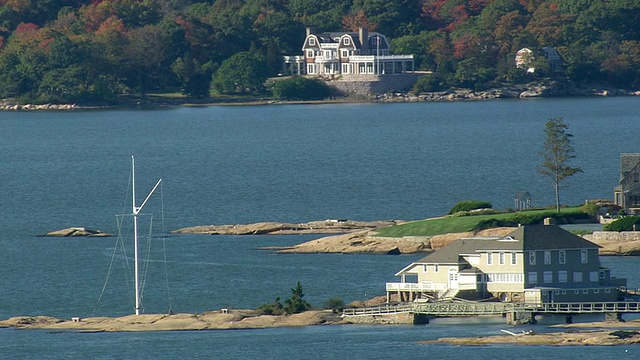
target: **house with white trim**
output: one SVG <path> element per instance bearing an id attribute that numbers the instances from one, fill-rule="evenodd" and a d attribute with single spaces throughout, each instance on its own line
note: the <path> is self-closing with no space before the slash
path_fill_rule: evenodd
<path id="1" fill-rule="evenodd" d="M 302 47 L 303 55 L 291 56 L 284 56 L 284 73 L 288 75 L 311 75 L 332 77 L 338 75 L 369 75 L 400 74 L 414 72 L 414 55 L 391 55 L 389 51 L 389 43 L 385 35 L 375 32 L 369 33 L 365 26 L 357 32 L 333 32 L 315 33 L 311 28 L 307 28 L 305 41 Z"/>
<path id="2" fill-rule="evenodd" d="M 459 239 L 398 271 L 395 275 L 401 277 L 401 282 L 386 283 L 387 301 L 396 293 L 401 302 L 427 300 L 439 301 L 460 297 L 475 299 L 495 297 L 507 302 L 545 303 L 556 302 L 616 301 L 619 297 L 618 287 L 626 286 L 626 279 L 612 278 L 610 270 L 601 266 L 598 252 L 599 246 L 559 227 L 547 224 L 545 225 L 527 225 L 519 227 L 505 237 L 476 237 Z"/>
<path id="3" fill-rule="evenodd" d="M 640 154 L 636 153 L 623 153 L 620 157 L 620 176 L 619 185 L 614 188 L 614 203 L 622 208 L 627 214 L 636 214 L 640 213 Z"/>

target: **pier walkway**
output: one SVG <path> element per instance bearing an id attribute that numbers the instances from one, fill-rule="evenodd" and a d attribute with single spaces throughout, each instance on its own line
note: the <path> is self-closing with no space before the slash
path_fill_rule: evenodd
<path id="1" fill-rule="evenodd" d="M 425 315 L 435 317 L 471 316 L 498 315 L 506 315 L 510 323 L 532 322 L 536 314 L 562 314 L 567 316 L 585 314 L 604 314 L 609 318 L 619 318 L 622 313 L 640 313 L 640 302 L 629 302 L 625 301 L 615 302 L 553 303 L 530 304 L 522 303 L 480 302 L 463 301 L 457 302 L 451 302 L 415 303 L 408 303 L 393 305 L 389 304 L 380 306 L 363 308 L 350 308 L 343 311 L 342 317 L 390 315 L 404 313 L 404 314 Z M 566 321 L 571 321 L 569 316 Z"/>

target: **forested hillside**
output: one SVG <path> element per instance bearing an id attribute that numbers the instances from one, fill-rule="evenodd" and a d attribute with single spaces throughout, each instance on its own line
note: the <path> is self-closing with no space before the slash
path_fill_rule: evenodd
<path id="1" fill-rule="evenodd" d="M 0 98 L 14 98 L 24 102 L 86 102 L 112 100 L 123 94 L 175 91 L 194 97 L 218 93 L 261 93 L 264 79 L 280 72 L 282 55 L 300 54 L 306 26 L 322 31 L 356 30 L 361 25 L 390 37 L 393 53 L 415 54 L 418 69 L 434 71 L 437 75 L 422 85 L 426 89 L 458 86 L 480 88 L 491 85 L 528 80 L 532 77 L 563 77 L 576 81 L 603 82 L 622 87 L 640 86 L 640 2 L 636 0 L 272 0 L 228 0 L 206 1 L 176 0 L 0 0 Z M 513 65 L 516 50 L 526 47 L 535 51 L 548 46 L 555 47 L 564 59 L 563 72 L 551 72 L 541 56 L 536 57 L 536 73 L 528 74 Z"/>

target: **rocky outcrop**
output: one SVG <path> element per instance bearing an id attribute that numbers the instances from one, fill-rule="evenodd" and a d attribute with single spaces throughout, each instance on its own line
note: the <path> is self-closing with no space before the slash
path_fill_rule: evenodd
<path id="1" fill-rule="evenodd" d="M 601 246 L 599 251 L 601 255 L 616 255 L 635 256 L 640 255 L 640 232 L 629 231 L 629 232 L 597 231 L 596 231 L 591 234 L 583 235 L 584 238 Z"/>
<path id="2" fill-rule="evenodd" d="M 440 338 L 436 340 L 422 341 L 421 344 L 433 344 L 442 343 L 454 345 L 482 345 L 499 344 L 526 345 L 569 346 L 609 346 L 620 345 L 639 344 L 640 342 L 640 323 L 633 321 L 625 323 L 612 323 L 614 326 L 609 326 L 605 323 L 597 323 L 595 328 L 622 327 L 627 329 L 611 330 L 584 330 L 580 331 L 574 330 L 563 332 L 537 333 L 515 334 L 518 336 L 510 335 L 499 335 L 476 337 L 452 337 Z"/>
<path id="3" fill-rule="evenodd" d="M 503 236 L 514 230 L 514 228 L 495 228 L 481 231 L 477 233 L 470 232 L 462 233 L 454 233 L 431 236 L 380 237 L 373 232 L 369 230 L 340 235 L 321 238 L 313 240 L 287 248 L 277 249 L 283 253 L 367 253 L 390 254 L 403 254 L 421 252 L 429 252 L 437 250 L 453 241 L 464 237 L 479 236 Z"/>
<path id="4" fill-rule="evenodd" d="M 322 221 L 313 221 L 305 223 L 299 223 L 263 222 L 243 225 L 239 224 L 235 225 L 214 225 L 190 227 L 173 230 L 172 233 L 185 234 L 233 235 L 290 234 L 326 234 L 349 233 L 362 230 L 370 230 L 398 224 L 405 222 L 398 220 L 385 220 L 369 222 L 337 219 L 331 219 Z"/>
<path id="5" fill-rule="evenodd" d="M 254 310 L 230 310 L 225 309 L 221 311 L 207 312 L 199 314 L 177 314 L 171 315 L 155 314 L 133 315 L 115 318 L 107 317 L 75 318 L 64 320 L 46 316 L 26 316 L 14 317 L 0 322 L 0 328 L 33 329 L 62 330 L 73 330 L 87 332 L 119 332 L 152 331 L 203 330 L 230 329 L 249 329 L 316 325 L 325 324 L 338 324 L 343 323 L 342 318 L 328 310 L 313 310 L 291 315 L 258 315 Z"/>
<path id="6" fill-rule="evenodd" d="M 39 236 L 50 237 L 111 237 L 115 235 L 103 232 L 99 230 L 92 229 L 83 227 L 72 227 L 63 229 L 49 232 Z"/>

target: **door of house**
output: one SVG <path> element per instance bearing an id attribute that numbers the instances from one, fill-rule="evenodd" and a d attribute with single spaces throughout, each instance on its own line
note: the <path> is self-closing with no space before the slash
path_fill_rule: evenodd
<path id="1" fill-rule="evenodd" d="M 453 269 L 449 269 L 448 274 L 449 279 L 448 283 L 448 287 L 451 289 L 458 289 L 459 287 L 459 274 L 456 269 L 452 268 Z"/>

